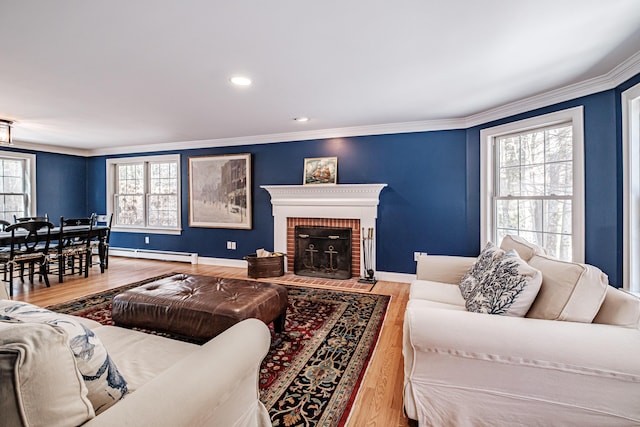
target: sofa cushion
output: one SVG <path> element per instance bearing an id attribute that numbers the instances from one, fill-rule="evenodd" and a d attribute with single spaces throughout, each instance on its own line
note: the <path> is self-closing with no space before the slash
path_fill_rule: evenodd
<path id="1" fill-rule="evenodd" d="M 488 242 L 474 263 L 460 281 L 459 286 L 462 297 L 466 300 L 473 291 L 485 278 L 491 274 L 495 260 L 501 257 L 504 253 L 504 251 L 496 247 L 492 242 Z"/>
<path id="2" fill-rule="evenodd" d="M 541 255 L 534 255 L 528 263 L 542 272 L 542 285 L 538 295 L 526 317 L 553 320 L 560 320 L 591 323 L 598 312 L 605 297 L 608 284 L 608 277 L 599 269 L 590 265 L 564 261 Z"/>
<path id="3" fill-rule="evenodd" d="M 45 309 L 27 303 L 1 300 L 0 305 L 0 316 L 20 322 L 31 323 L 43 323 L 57 326 L 65 330 L 68 336 L 68 344 L 75 356 L 77 367 L 82 375 L 88 390 L 88 397 L 92 404 L 96 414 L 102 412 L 124 396 L 127 391 L 127 383 L 116 367 L 99 338 L 90 330 L 71 316 L 63 316 Z"/>
<path id="4" fill-rule="evenodd" d="M 517 235 L 506 235 L 503 239 L 500 245 L 500 248 L 505 251 L 511 250 L 511 249 L 515 250 L 522 259 L 527 262 L 535 255 L 546 255 L 545 249 L 535 244 L 529 242 L 523 238 Z"/>
<path id="5" fill-rule="evenodd" d="M 640 328 L 640 298 L 621 290 L 608 285 L 605 298 L 596 316 L 592 323 L 606 324 L 626 327 L 631 328 Z"/>
<path id="6" fill-rule="evenodd" d="M 542 280 L 541 272 L 530 266 L 520 258 L 515 250 L 511 249 L 495 260 L 489 274 L 482 278 L 480 282 L 467 296 L 465 305 L 468 311 L 482 313 L 495 314 L 520 317 L 524 317 L 530 308 L 540 289 Z"/>
<path id="7" fill-rule="evenodd" d="M 94 417 L 94 410 L 87 396 L 87 388 L 77 368 L 75 358 L 67 343 L 68 339 L 66 331 L 54 325 L 0 321 L 0 397 L 1 424 L 15 426 L 60 426 L 79 425 Z"/>
<path id="8" fill-rule="evenodd" d="M 411 284 L 409 294 L 409 299 L 418 299 L 439 302 L 456 305 L 464 307 L 465 301 L 461 294 L 459 286 L 453 284 L 422 280 L 414 280 Z"/>

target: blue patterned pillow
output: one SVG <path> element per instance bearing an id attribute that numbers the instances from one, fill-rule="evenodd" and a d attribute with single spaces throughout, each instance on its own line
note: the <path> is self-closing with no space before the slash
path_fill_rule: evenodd
<path id="1" fill-rule="evenodd" d="M 58 326 L 66 332 L 68 337 L 68 344 L 75 356 L 77 367 L 84 380 L 88 390 L 88 397 L 92 404 L 97 415 L 105 410 L 123 397 L 127 392 L 127 383 L 116 367 L 99 338 L 90 330 L 70 316 L 63 316 L 45 309 L 26 303 L 7 300 L 0 300 L 0 318 L 13 322 L 36 323 L 44 323 Z"/>
<path id="2" fill-rule="evenodd" d="M 482 277 L 477 285 L 473 287 L 465 297 L 465 305 L 468 311 L 474 312 L 512 316 L 524 317 L 533 303 L 540 289 L 542 281 L 542 275 L 540 271 L 530 266 L 519 257 L 516 251 L 512 249 L 506 252 L 501 256 L 493 259 L 493 264 L 487 273 Z"/>
<path id="3" fill-rule="evenodd" d="M 488 242 L 470 269 L 463 277 L 459 285 L 460 290 L 465 301 L 468 297 L 480 283 L 484 281 L 487 276 L 491 274 L 492 270 L 497 259 L 503 256 L 504 252 L 502 249 L 496 247 L 492 242 Z"/>

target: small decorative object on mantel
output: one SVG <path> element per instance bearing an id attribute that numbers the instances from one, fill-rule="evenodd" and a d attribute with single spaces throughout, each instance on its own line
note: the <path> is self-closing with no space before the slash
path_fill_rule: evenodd
<path id="1" fill-rule="evenodd" d="M 324 184 L 335 185 L 337 182 L 337 157 L 327 157 L 323 158 L 304 158 L 304 173 L 303 182 L 305 185 L 310 184 Z"/>
<path id="2" fill-rule="evenodd" d="M 372 267 L 373 263 L 373 228 L 367 228 L 367 233 L 365 233 L 365 228 L 362 228 L 362 252 L 364 268 L 365 272 L 365 276 L 359 279 L 358 282 L 363 283 L 367 283 L 374 284 L 378 282 L 374 277 L 375 272 Z"/>

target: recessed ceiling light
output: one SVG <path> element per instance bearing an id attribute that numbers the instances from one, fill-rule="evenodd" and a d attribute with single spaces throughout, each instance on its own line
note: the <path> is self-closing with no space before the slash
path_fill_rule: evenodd
<path id="1" fill-rule="evenodd" d="M 293 119 L 296 121 L 299 122 L 305 122 L 309 121 L 309 118 L 307 117 L 298 117 Z"/>
<path id="2" fill-rule="evenodd" d="M 249 78 L 241 76 L 235 76 L 229 79 L 234 84 L 240 86 L 247 86 L 251 85 L 252 81 Z"/>

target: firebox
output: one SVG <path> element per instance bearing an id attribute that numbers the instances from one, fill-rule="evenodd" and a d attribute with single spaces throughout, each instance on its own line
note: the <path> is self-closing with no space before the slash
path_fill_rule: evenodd
<path id="1" fill-rule="evenodd" d="M 352 275 L 352 253 L 351 246 L 352 228 L 313 227 L 307 226 L 296 226 L 294 237 L 295 246 L 294 261 L 294 273 L 298 275 L 336 279 L 350 279 Z"/>

